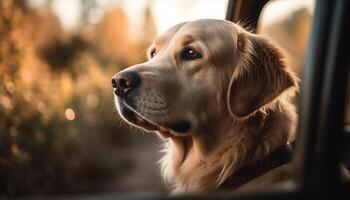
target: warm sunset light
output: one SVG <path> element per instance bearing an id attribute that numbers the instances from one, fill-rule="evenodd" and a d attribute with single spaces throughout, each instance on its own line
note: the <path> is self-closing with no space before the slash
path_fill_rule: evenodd
<path id="1" fill-rule="evenodd" d="M 325 180 L 331 180 L 327 168 L 335 163 L 316 169 L 329 157 L 339 158 L 350 171 L 350 159 L 321 148 L 334 140 L 328 132 L 340 133 L 344 144 L 338 146 L 347 154 L 350 150 L 347 140 L 350 134 L 350 78 L 347 88 L 323 82 L 328 79 L 345 85 L 345 68 L 328 68 L 343 62 L 348 66 L 346 42 L 348 31 L 346 24 L 350 10 L 350 1 L 338 0 L 262 0 L 0 0 L 0 199 L 26 198 L 61 199 L 152 199 L 175 198 L 177 194 L 231 195 L 231 190 L 256 195 L 251 190 L 286 188 L 289 196 L 296 188 L 297 193 L 305 191 L 295 180 L 284 180 L 297 172 L 288 164 L 300 147 L 312 158 L 303 174 L 323 188 L 330 183 L 319 184 L 316 177 L 309 174 L 314 170 Z M 296 143 L 303 144 L 303 131 L 312 133 L 303 147 Z M 348 93 L 343 102 L 339 91 Z M 349 6 L 343 14 L 340 3 Z M 339 187 L 339 193 L 339 197 L 347 187 Z M 329 191 L 338 191 L 338 187 L 332 186 Z M 334 165 L 333 171 L 344 173 Z M 343 106 L 346 117 L 340 116 Z M 284 182 L 269 185 L 265 182 Z M 310 141 L 316 136 L 315 145 Z M 332 122 L 340 127 L 333 128 Z M 339 180 L 335 186 L 342 186 Z"/>
<path id="2" fill-rule="evenodd" d="M 87 17 L 87 20 L 91 23 L 98 23 L 102 18 L 103 13 L 106 11 L 111 10 L 111 5 L 116 7 L 120 6 L 125 12 L 127 16 L 127 20 L 129 24 L 132 24 L 131 29 L 131 34 L 135 35 L 139 34 L 143 27 L 145 21 L 143 13 L 145 9 L 150 9 L 155 20 L 156 29 L 158 33 L 162 32 L 174 24 L 181 22 L 203 18 L 211 18 L 224 19 L 226 14 L 227 0 L 152 0 L 154 1 L 147 0 L 127 1 L 105 0 L 103 1 L 95 1 L 95 7 Z M 83 12 L 83 7 L 79 0 L 52 0 L 52 9 L 59 19 L 65 29 L 70 30 L 74 29 L 79 25 Z M 34 6 L 42 5 L 46 2 L 42 0 L 29 0 L 30 4 Z"/>

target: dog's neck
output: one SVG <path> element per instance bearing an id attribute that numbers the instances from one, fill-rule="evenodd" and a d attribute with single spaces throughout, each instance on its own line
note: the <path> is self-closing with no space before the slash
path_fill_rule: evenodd
<path id="1" fill-rule="evenodd" d="M 218 189 L 222 191 L 235 189 L 241 186 L 259 176 L 273 169 L 281 166 L 291 161 L 292 155 L 292 149 L 290 145 L 286 144 L 264 157 L 260 160 L 254 163 L 252 163 L 239 169 L 234 173 L 227 179 L 225 181 Z"/>
<path id="2" fill-rule="evenodd" d="M 286 111 L 273 111 L 268 114 L 260 112 L 244 120 L 238 120 L 221 126 L 225 127 L 218 133 L 213 133 L 213 135 L 225 134 L 225 137 L 221 137 L 212 144 L 212 148 L 208 147 L 209 151 L 205 151 L 201 145 L 206 141 L 200 141 L 201 138 L 197 138 L 193 137 L 182 140 L 185 138 L 173 138 L 166 143 L 165 149 L 166 153 L 161 162 L 163 177 L 173 184 L 174 189 L 173 193 L 191 192 L 189 193 L 216 191 L 222 185 L 231 177 L 235 177 L 236 172 L 243 168 L 252 164 L 284 145 L 287 144 L 289 135 L 293 128 L 290 126 L 295 122 L 294 109 L 290 115 L 285 115 Z M 192 148 L 188 149 L 188 139 Z M 286 124 L 277 126 L 274 124 L 281 124 Z"/>

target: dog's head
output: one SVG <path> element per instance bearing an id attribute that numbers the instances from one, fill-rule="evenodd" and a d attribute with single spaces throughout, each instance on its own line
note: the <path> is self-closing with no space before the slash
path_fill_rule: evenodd
<path id="1" fill-rule="evenodd" d="M 176 25 L 155 39 L 148 52 L 148 61 L 128 68 L 113 76 L 112 81 L 117 109 L 124 120 L 135 126 L 148 131 L 156 131 L 162 136 L 171 138 L 167 155 L 163 157 L 162 164 L 163 174 L 166 179 L 177 182 L 176 188 L 183 191 L 209 190 L 219 186 L 232 172 L 236 168 L 243 164 L 243 158 L 247 163 L 264 155 L 274 148 L 286 143 L 295 123 L 294 110 L 289 108 L 294 107 L 283 97 L 289 94 L 297 88 L 296 78 L 289 70 L 284 60 L 285 58 L 278 48 L 260 36 L 251 33 L 231 22 L 220 20 L 199 20 Z M 257 148 L 259 144 L 264 148 Z M 200 167 L 201 163 L 207 163 Z M 250 156 L 246 154 L 249 150 Z"/>
<path id="2" fill-rule="evenodd" d="M 278 49 L 259 36 L 250 33 L 234 23 L 220 20 L 198 20 L 176 25 L 155 39 L 148 52 L 148 61 L 128 68 L 113 76 L 112 83 L 114 90 L 117 109 L 122 118 L 131 124 L 147 131 L 159 131 L 165 135 L 170 134 L 177 136 L 187 136 L 193 134 L 201 134 L 203 128 L 207 130 L 218 124 L 227 112 L 233 118 L 244 118 L 274 101 L 278 96 L 289 88 L 296 86 L 295 78 L 286 68 L 282 55 Z"/>

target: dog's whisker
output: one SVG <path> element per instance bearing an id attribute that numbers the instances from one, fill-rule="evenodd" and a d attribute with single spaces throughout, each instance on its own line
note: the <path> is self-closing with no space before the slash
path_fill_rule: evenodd
<path id="1" fill-rule="evenodd" d="M 122 127 L 123 119 L 122 121 L 120 117 L 119 119 L 119 127 L 117 128 L 121 128 Z"/>
<path id="2" fill-rule="evenodd" d="M 144 130 L 142 129 L 139 130 L 143 133 L 141 134 L 145 135 L 146 134 Z"/>
<path id="3" fill-rule="evenodd" d="M 161 110 L 160 111 L 166 119 L 166 123 L 170 123 L 170 119 L 166 113 L 165 111 Z"/>

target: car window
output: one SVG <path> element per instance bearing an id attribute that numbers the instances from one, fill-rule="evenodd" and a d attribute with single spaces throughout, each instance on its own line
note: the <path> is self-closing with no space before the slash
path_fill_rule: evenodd
<path id="1" fill-rule="evenodd" d="M 297 74 L 302 81 L 305 60 L 311 27 L 315 4 L 315 0 L 272 0 L 267 3 L 263 9 L 260 16 L 258 26 L 258 33 L 267 36 L 283 48 L 287 54 L 293 71 Z M 349 91 L 347 97 L 345 108 L 345 124 L 350 124 L 350 108 Z"/>
<path id="2" fill-rule="evenodd" d="M 307 47 L 311 26 L 315 3 L 314 0 L 275 0 L 267 3 L 261 13 L 259 20 L 257 32 L 268 37 L 283 48 L 287 54 L 293 71 L 297 73 L 300 78 L 302 78 Z"/>
<path id="3" fill-rule="evenodd" d="M 300 77 L 302 85 L 303 78 L 303 74 L 307 49 L 315 5 L 315 0 L 274 0 L 267 3 L 261 13 L 258 25 L 258 33 L 259 33 L 268 37 L 283 48 L 287 54 L 293 71 Z M 347 134 L 343 135 L 343 141 L 344 141 L 342 149 L 342 165 L 349 169 L 350 164 L 350 151 L 347 143 L 349 136 L 348 137 L 350 121 L 350 76 L 349 74 L 344 110 L 344 130 Z M 296 104 L 300 103 L 300 96 L 298 96 Z"/>

